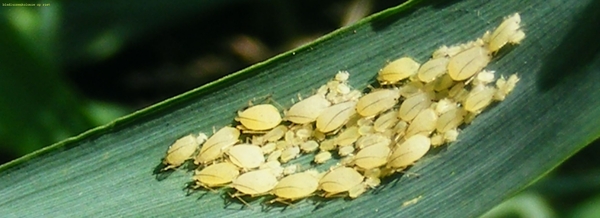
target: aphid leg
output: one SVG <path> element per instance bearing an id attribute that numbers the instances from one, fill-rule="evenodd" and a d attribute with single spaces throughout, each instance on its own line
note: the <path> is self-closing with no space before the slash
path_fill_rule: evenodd
<path id="1" fill-rule="evenodd" d="M 251 208 L 251 205 L 250 205 L 244 200 L 240 197 L 239 193 L 235 193 L 233 194 L 227 193 L 229 194 L 231 198 L 235 198 L 239 200 L 241 202 L 246 206 L 250 208 Z"/>

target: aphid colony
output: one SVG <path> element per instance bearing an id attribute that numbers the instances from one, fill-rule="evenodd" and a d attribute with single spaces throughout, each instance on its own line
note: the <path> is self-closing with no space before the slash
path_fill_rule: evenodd
<path id="1" fill-rule="evenodd" d="M 209 137 L 203 134 L 185 136 L 172 144 L 163 160 L 164 170 L 177 168 L 191 158 L 198 167 L 193 178 L 197 188 L 213 189 L 226 186 L 238 191 L 232 197 L 271 195 L 275 196 L 274 201 L 288 203 L 316 194 L 326 197 L 342 196 L 357 197 L 369 189 L 378 186 L 381 178 L 402 171 L 423 157 L 431 148 L 457 140 L 460 127 L 469 123 L 494 101 L 501 101 L 512 91 L 519 79 L 516 74 L 496 79 L 493 71 L 484 70 L 494 54 L 506 44 L 517 44 L 526 36 L 520 28 L 520 17 L 518 13 L 506 18 L 498 28 L 473 41 L 449 47 L 443 46 L 433 53 L 431 59 L 421 64 L 409 57 L 402 57 L 387 64 L 379 72 L 377 78 L 382 87 L 371 90 L 367 95 L 348 86 L 349 72 L 340 72 L 311 96 L 302 99 L 281 114 L 278 108 L 270 104 L 255 105 L 238 112 L 236 119 L 240 124 L 236 127 L 223 127 Z M 313 165 L 323 164 L 331 160 L 333 156 L 340 157 L 336 165 L 323 172 L 302 165 L 286 163 L 302 155 L 314 153 Z"/>

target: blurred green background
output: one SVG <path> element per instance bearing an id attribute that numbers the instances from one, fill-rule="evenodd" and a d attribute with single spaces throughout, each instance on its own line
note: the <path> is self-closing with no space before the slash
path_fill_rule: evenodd
<path id="1" fill-rule="evenodd" d="M 399 4 L 404 1 L 346 0 L 319 1 L 315 0 L 260 0 L 254 1 L 216 0 L 182 1 L 172 2 L 156 0 L 138 1 L 81 1 L 13 1 L 9 4 L 28 3 L 34 6 L 17 6 L 3 5 L 0 10 L 0 162 L 5 163 L 24 155 L 113 120 L 119 117 L 174 96 L 303 44 L 371 14 Z M 600 147 L 597 140 L 529 188 L 488 213 L 484 217 L 600 217 L 600 164 L 596 156 L 600 153 Z"/>

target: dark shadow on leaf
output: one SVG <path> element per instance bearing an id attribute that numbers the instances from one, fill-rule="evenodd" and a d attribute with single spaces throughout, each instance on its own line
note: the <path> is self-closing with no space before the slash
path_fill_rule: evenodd
<path id="1" fill-rule="evenodd" d="M 600 43 L 598 43 L 598 31 L 600 28 L 600 1 L 592 1 L 582 13 L 571 22 L 574 24 L 560 44 L 543 62 L 544 64 L 541 69 L 540 76 L 538 80 L 538 87 L 545 92 L 551 89 L 563 80 L 576 75 L 583 73 L 583 69 L 595 58 L 597 58 L 600 52 Z"/>
<path id="2" fill-rule="evenodd" d="M 169 176 L 175 171 L 171 169 L 169 170 L 162 170 L 167 166 L 161 162 L 155 167 L 152 174 L 154 175 L 156 180 L 159 181 L 161 181 L 169 177 Z"/>

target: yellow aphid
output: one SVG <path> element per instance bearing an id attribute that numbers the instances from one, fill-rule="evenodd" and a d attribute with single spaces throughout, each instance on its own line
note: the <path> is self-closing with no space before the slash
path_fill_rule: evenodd
<path id="1" fill-rule="evenodd" d="M 412 81 L 408 83 L 403 85 L 399 90 L 400 95 L 405 98 L 408 98 L 412 96 L 423 92 L 422 90 L 424 86 L 424 85 L 422 82 L 418 81 Z"/>
<path id="2" fill-rule="evenodd" d="M 420 64 L 415 61 L 409 57 L 405 57 L 398 59 L 389 63 L 383 68 L 380 71 L 377 78 L 382 85 L 395 84 L 402 80 L 407 78 L 417 73 L 417 71 L 419 68 Z"/>
<path id="3" fill-rule="evenodd" d="M 265 169 L 271 171 L 271 173 L 277 177 L 279 177 L 283 176 L 283 174 L 284 168 L 282 167 L 280 162 L 276 161 L 268 161 L 261 165 L 259 168 L 261 170 Z"/>
<path id="4" fill-rule="evenodd" d="M 334 143 L 339 146 L 345 146 L 353 144 L 360 136 L 357 126 L 353 126 L 344 130 L 334 139 Z"/>
<path id="5" fill-rule="evenodd" d="M 362 136 L 371 134 L 375 133 L 375 131 L 372 125 L 368 125 L 366 126 L 360 126 L 358 130 L 359 134 Z"/>
<path id="6" fill-rule="evenodd" d="M 254 131 L 268 130 L 273 128 L 277 126 L 282 120 L 281 116 L 277 108 L 270 104 L 261 104 L 250 107 L 245 110 L 238 113 L 238 117 L 235 118 L 235 120 L 240 122 L 243 126 L 245 128 L 249 130 Z"/>
<path id="7" fill-rule="evenodd" d="M 287 127 L 283 125 L 280 125 L 267 132 L 263 137 L 264 142 L 275 142 L 281 139 L 285 134 L 288 130 L 288 128 Z"/>
<path id="8" fill-rule="evenodd" d="M 314 140 L 309 140 L 299 145 L 300 148 L 303 152 L 308 153 L 312 152 L 318 149 L 319 147 L 319 143 Z"/>
<path id="9" fill-rule="evenodd" d="M 441 58 L 437 58 L 431 59 L 425 63 L 420 67 L 418 72 L 417 74 L 420 81 L 427 83 L 433 82 L 434 80 L 447 72 L 447 66 L 449 62 L 449 58 L 445 57 L 439 57 Z"/>
<path id="10" fill-rule="evenodd" d="M 432 57 L 432 58 L 451 57 L 457 54 L 464 49 L 459 45 L 456 45 L 449 47 L 445 45 L 443 45 L 435 51 L 433 52 Z"/>
<path id="11" fill-rule="evenodd" d="M 404 121 L 399 121 L 394 127 L 394 132 L 397 134 L 401 134 L 402 136 L 405 132 L 408 126 L 408 123 Z"/>
<path id="12" fill-rule="evenodd" d="M 273 194 L 278 197 L 270 202 L 270 203 L 277 201 L 285 203 L 288 201 L 292 202 L 309 196 L 313 194 L 317 190 L 319 186 L 319 173 L 315 171 L 307 171 L 299 173 L 290 175 L 285 177 L 281 179 L 271 192 Z"/>
<path id="13" fill-rule="evenodd" d="M 355 108 L 357 102 L 346 102 L 338 104 L 329 107 L 322 112 L 317 118 L 316 123 L 317 130 L 323 133 L 327 133 L 338 129 L 344 125 L 350 118 L 350 117 L 356 113 Z"/>
<path id="14" fill-rule="evenodd" d="M 400 96 L 399 90 L 395 89 L 381 89 L 372 92 L 360 98 L 356 105 L 356 110 L 361 116 L 366 117 L 373 116 L 378 114 L 391 108 L 396 105 Z"/>
<path id="15" fill-rule="evenodd" d="M 388 145 L 379 144 L 374 146 L 369 146 L 359 151 L 356 155 L 354 159 L 355 165 L 365 170 L 374 168 L 382 166 L 386 164 L 391 151 Z"/>
<path id="16" fill-rule="evenodd" d="M 354 146 L 348 145 L 344 146 L 339 147 L 338 152 L 339 155 L 343 157 L 347 156 L 353 153 L 355 150 Z"/>
<path id="17" fill-rule="evenodd" d="M 330 106 L 331 106 L 331 102 L 326 99 L 322 95 L 316 94 L 305 99 L 295 104 L 286 112 L 285 116 L 285 120 L 289 120 L 291 122 L 298 124 L 304 124 L 314 122 L 321 113 Z"/>
<path id="18" fill-rule="evenodd" d="M 296 137 L 297 137 L 305 141 L 306 140 L 313 136 L 313 130 L 312 125 L 303 125 L 301 128 L 296 131 Z"/>
<path id="19" fill-rule="evenodd" d="M 347 82 L 350 76 L 349 72 L 345 71 L 340 71 L 335 75 L 334 79 L 337 81 L 342 82 Z"/>
<path id="20" fill-rule="evenodd" d="M 197 138 L 190 134 L 179 139 L 174 142 L 169 148 L 165 157 L 162 162 L 167 166 L 163 170 L 173 169 L 178 167 L 182 165 L 186 160 L 190 159 L 193 154 L 197 151 L 199 145 L 203 141 L 198 141 Z"/>
<path id="21" fill-rule="evenodd" d="M 333 150 L 337 148 L 337 146 L 334 139 L 327 139 L 323 141 L 322 141 L 319 146 L 319 149 L 323 151 L 328 151 Z"/>
<path id="22" fill-rule="evenodd" d="M 296 158 L 300 153 L 300 148 L 297 146 L 292 146 L 282 151 L 282 153 L 280 157 L 280 161 L 283 163 L 287 163 L 289 161 Z"/>
<path id="23" fill-rule="evenodd" d="M 453 109 L 458 107 L 457 103 L 449 99 L 445 98 L 438 101 L 435 106 L 435 112 L 439 115 L 441 115 Z"/>
<path id="24" fill-rule="evenodd" d="M 236 145 L 230 148 L 227 153 L 231 162 L 236 165 L 243 169 L 253 169 L 258 167 L 266 161 L 263 155 L 263 152 L 259 146 L 248 144 L 239 144 L 241 145 Z"/>
<path id="25" fill-rule="evenodd" d="M 466 115 L 466 111 L 462 108 L 457 107 L 455 108 L 450 110 L 440 115 L 436 123 L 436 127 L 437 132 L 442 133 L 444 133 L 452 129 L 455 129 L 464 122 L 464 118 Z"/>
<path id="26" fill-rule="evenodd" d="M 291 164 L 293 165 L 286 166 L 283 171 L 283 174 L 286 175 L 290 175 L 296 173 L 296 172 L 300 167 L 300 165 L 296 164 Z"/>
<path id="27" fill-rule="evenodd" d="M 436 133 L 431 136 L 430 141 L 432 147 L 436 147 L 440 146 L 444 144 L 444 139 L 443 134 L 440 134 Z"/>
<path id="28" fill-rule="evenodd" d="M 436 126 L 438 117 L 434 110 L 430 108 L 429 108 L 420 112 L 411 123 L 408 127 L 407 131 L 406 132 L 405 137 L 410 137 L 417 134 L 422 134 L 427 136 L 436 129 Z"/>
<path id="29" fill-rule="evenodd" d="M 405 100 L 401 105 L 399 110 L 398 111 L 398 118 L 399 118 L 405 121 L 409 122 L 414 119 L 417 115 L 418 113 L 427 108 L 429 108 L 432 102 L 430 96 L 426 93 L 420 93 L 418 94 L 413 96 Z"/>
<path id="30" fill-rule="evenodd" d="M 389 129 L 390 129 L 394 126 L 395 126 L 398 121 L 398 120 L 397 116 L 398 112 L 397 110 L 392 110 L 380 115 L 375 121 L 373 124 L 373 129 L 378 132 L 384 132 Z"/>
<path id="31" fill-rule="evenodd" d="M 457 140 L 459 133 L 457 129 L 453 129 L 446 131 L 444 134 L 444 141 L 447 143 L 453 142 Z"/>
<path id="32" fill-rule="evenodd" d="M 328 151 L 321 151 L 314 157 L 314 161 L 316 164 L 320 164 L 324 163 L 332 158 L 332 154 Z"/>
<path id="33" fill-rule="evenodd" d="M 269 156 L 267 158 L 267 162 L 274 161 L 279 161 L 277 160 L 281 157 L 283 150 L 276 150 L 272 152 L 271 152 Z"/>
<path id="34" fill-rule="evenodd" d="M 238 177 L 240 172 L 237 166 L 231 163 L 227 162 L 223 162 L 221 163 L 213 164 L 199 171 L 196 171 L 193 178 L 196 182 L 196 188 L 201 186 L 208 189 L 215 187 L 219 187 L 224 186 L 231 182 Z"/>
<path id="35" fill-rule="evenodd" d="M 468 112 L 478 113 L 486 107 L 492 102 L 494 94 L 496 93 L 496 89 L 492 87 L 489 87 L 481 85 L 482 86 L 477 86 L 473 88 L 467 97 L 465 101 L 464 106 L 465 110 L 470 111 Z"/>
<path id="36" fill-rule="evenodd" d="M 278 181 L 275 175 L 273 175 L 271 171 L 267 169 L 260 170 L 252 171 L 242 174 L 235 179 L 230 186 L 236 189 L 240 194 L 236 194 L 236 196 L 245 195 L 257 196 L 265 194 L 270 191 L 277 185 Z"/>
<path id="37" fill-rule="evenodd" d="M 450 75 L 446 74 L 441 75 L 443 76 L 437 78 L 433 83 L 434 83 L 434 90 L 440 92 L 448 89 L 454 85 L 455 83 L 455 82 Z"/>
<path id="38" fill-rule="evenodd" d="M 480 72 L 490 61 L 489 51 L 485 48 L 480 46 L 475 46 L 462 52 L 451 58 L 448 64 L 448 74 L 453 80 L 458 81 L 462 81 L 467 79 Z"/>
<path id="39" fill-rule="evenodd" d="M 381 144 L 387 146 L 391 145 L 391 140 L 390 138 L 378 133 L 374 134 L 372 134 L 364 136 L 363 136 L 357 140 L 356 144 L 356 148 L 361 149 L 363 149 L 370 146 L 380 145 Z"/>
<path id="40" fill-rule="evenodd" d="M 414 135 L 401 144 L 396 146 L 394 150 L 388 159 L 387 168 L 397 170 L 401 170 L 412 164 L 424 156 L 432 145 L 429 138 L 425 136 L 421 135 Z"/>
<path id="41" fill-rule="evenodd" d="M 277 146 L 276 147 L 276 143 L 272 142 L 268 143 L 261 147 L 261 149 L 264 155 L 265 154 L 269 154 L 275 150 Z"/>
<path id="42" fill-rule="evenodd" d="M 497 91 L 494 96 L 494 100 L 496 100 L 501 101 L 505 99 L 506 95 L 508 95 L 514 88 L 519 80 L 519 78 L 517 74 L 513 74 L 506 80 L 502 75 L 501 78 L 496 81 L 496 85 Z"/>
<path id="43" fill-rule="evenodd" d="M 521 19 L 519 14 L 515 12 L 515 14 L 504 19 L 504 20 L 489 37 L 488 44 L 488 48 L 490 52 L 495 52 L 502 48 L 506 43 L 516 44 L 520 43 L 525 37 L 525 33 L 521 29 L 520 23 Z"/>
<path id="44" fill-rule="evenodd" d="M 485 85 L 490 83 L 494 81 L 495 78 L 494 71 L 483 70 L 475 76 L 472 82 L 473 85 Z"/>
<path id="45" fill-rule="evenodd" d="M 223 127 L 210 137 L 204 144 L 201 148 L 200 152 L 195 158 L 194 162 L 196 165 L 209 163 L 222 156 L 227 149 L 231 146 L 237 143 L 240 133 L 236 128 L 230 127 Z"/>
<path id="46" fill-rule="evenodd" d="M 329 171 L 320 179 L 319 184 L 319 188 L 325 192 L 324 197 L 331 197 L 342 193 L 347 192 L 356 187 L 362 184 L 364 177 L 358 172 L 355 169 L 347 167 L 339 167 Z"/>

